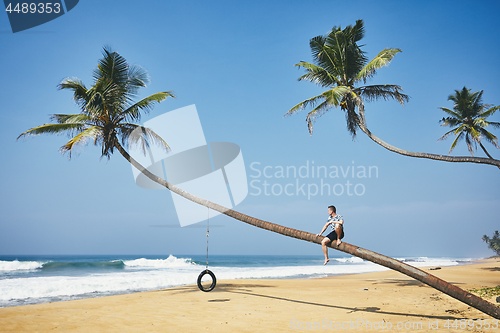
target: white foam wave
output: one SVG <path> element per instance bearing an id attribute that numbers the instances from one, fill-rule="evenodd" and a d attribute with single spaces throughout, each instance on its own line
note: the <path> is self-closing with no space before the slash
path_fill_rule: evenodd
<path id="1" fill-rule="evenodd" d="M 268 278 L 272 279 L 287 278 L 312 278 L 323 277 L 342 274 L 352 274 L 369 272 L 382 271 L 387 269 L 387 268 L 369 262 L 361 265 L 356 264 L 344 265 L 345 264 L 339 265 L 332 262 L 325 266 L 321 264 L 314 266 L 294 266 L 272 267 L 256 267 L 250 268 L 238 267 L 234 268 L 220 267 L 215 267 L 210 269 L 221 279 L 264 279 Z"/>
<path id="2" fill-rule="evenodd" d="M 43 263 L 42 262 L 30 261 L 20 261 L 16 260 L 10 261 L 1 261 L 0 259 L 0 272 L 26 271 L 33 270 L 37 269 L 42 267 Z"/>
<path id="3" fill-rule="evenodd" d="M 462 258 L 458 259 L 456 258 L 438 257 L 434 258 L 424 257 L 416 257 L 412 258 L 396 258 L 399 260 L 413 266 L 418 267 L 442 266 L 454 266 L 459 264 L 465 262 L 473 261 L 475 259 L 469 258 Z"/>
<path id="4" fill-rule="evenodd" d="M 0 280 L 0 306 L 9 306 L 15 304 L 25 304 L 35 302 L 39 300 L 60 300 L 97 295 L 105 295 L 145 290 L 157 290 L 171 287 L 196 283 L 196 279 L 203 269 L 196 265 L 190 264 L 179 269 L 140 271 L 132 271 L 117 273 L 94 274 L 87 276 L 54 276 L 23 278 L 16 278 Z M 337 274 L 352 273 L 358 273 L 381 270 L 385 268 L 374 264 L 367 265 L 355 265 L 359 267 L 353 270 L 351 265 L 309 266 L 257 267 L 209 267 L 219 279 L 248 279 L 281 278 L 319 277 Z"/>
<path id="5" fill-rule="evenodd" d="M 73 276 L 59 276 L 28 278 L 17 278 L 0 280 L 0 306 L 4 306 L 17 303 L 30 303 L 38 299 L 61 300 L 87 295 L 103 295 L 146 290 L 155 290 L 184 284 L 193 283 L 193 274 L 176 274 L 169 276 L 157 271 L 147 273 L 143 272 L 134 272 L 96 275 L 75 277 Z"/>
<path id="6" fill-rule="evenodd" d="M 335 258 L 332 260 L 337 261 L 343 263 L 363 263 L 364 261 L 364 260 L 358 257 L 353 257 L 355 256 L 348 258 Z"/>
<path id="7" fill-rule="evenodd" d="M 126 267 L 133 268 L 155 268 L 159 269 L 164 268 L 176 268 L 189 267 L 195 265 L 190 258 L 178 258 L 172 255 L 168 255 L 170 256 L 166 259 L 150 259 L 142 258 L 131 260 L 125 260 L 124 263 Z"/>
<path id="8" fill-rule="evenodd" d="M 178 258 L 172 255 L 165 259 L 139 259 L 123 261 L 128 269 L 118 272 L 110 272 L 80 276 L 65 276 L 13 277 L 0 280 L 0 307 L 32 303 L 96 296 L 147 290 L 156 290 L 183 285 L 196 284 L 197 277 L 205 266 L 197 265 L 189 258 Z M 323 266 L 320 258 L 316 264 L 292 266 L 244 266 L 235 267 L 211 266 L 208 268 L 214 272 L 218 280 L 245 279 L 313 278 L 344 274 L 352 274 L 388 270 L 385 267 L 353 257 L 348 258 L 333 258 L 328 265 Z M 439 258 L 421 258 L 399 258 L 408 263 L 417 267 L 432 266 L 446 266 L 455 265 L 467 260 L 461 259 Z M 42 263 L 36 262 L 0 262 L 4 268 L 12 264 L 15 270 L 24 267 L 31 269 L 41 267 Z"/>

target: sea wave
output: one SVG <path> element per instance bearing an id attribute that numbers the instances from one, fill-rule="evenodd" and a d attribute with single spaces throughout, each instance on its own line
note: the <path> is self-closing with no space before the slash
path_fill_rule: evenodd
<path id="1" fill-rule="evenodd" d="M 470 262 L 474 261 L 476 259 L 468 258 L 459 258 L 437 257 L 432 258 L 423 256 L 425 257 L 396 258 L 399 260 L 410 265 L 417 267 L 443 266 L 453 266 Z"/>
<path id="2" fill-rule="evenodd" d="M 188 257 L 179 257 L 171 255 L 165 259 L 131 258 L 115 259 L 109 258 L 68 258 L 64 260 L 53 258 L 46 261 L 0 261 L 0 307 L 73 299 L 85 298 L 147 290 L 156 290 L 195 283 L 198 276 L 205 268 L 200 258 L 194 257 L 200 264 Z M 248 279 L 314 278 L 345 274 L 353 274 L 386 270 L 387 268 L 356 257 L 331 258 L 330 264 L 323 266 L 322 256 L 303 258 L 294 260 L 290 257 L 264 257 L 227 256 L 220 258 L 213 256 L 216 263 L 209 266 L 219 280 Z M 398 259 L 416 267 L 443 266 L 457 265 L 472 260 L 461 258 L 448 258 L 408 257 Z"/>
<path id="3" fill-rule="evenodd" d="M 31 261 L 21 261 L 17 260 L 9 261 L 4 261 L 0 260 L 0 272 L 26 271 L 35 270 L 41 268 L 44 264 L 43 262 Z"/>
<path id="4" fill-rule="evenodd" d="M 37 270 L 47 272 L 62 271 L 67 270 L 94 271 L 99 270 L 106 271 L 121 270 L 126 268 L 131 269 L 159 269 L 178 268 L 196 266 L 196 263 L 189 258 L 178 258 L 171 255 L 165 259 L 149 259 L 143 258 L 128 260 L 104 260 L 100 261 L 96 260 L 64 261 L 53 260 L 43 261 L 21 261 L 17 260 L 8 261 L 0 260 L 0 272 L 11 272 L 32 271 Z"/>
<path id="5" fill-rule="evenodd" d="M 122 260 L 112 260 L 110 261 L 93 261 L 71 262 L 61 262 L 53 261 L 45 263 L 41 266 L 42 270 L 47 271 L 60 270 L 73 269 L 77 270 L 82 269 L 102 269 L 109 270 L 118 269 L 122 269 L 126 266 Z"/>
<path id="6" fill-rule="evenodd" d="M 192 274 L 178 274 L 168 275 L 157 272 L 124 272 L 118 273 L 95 274 L 86 276 L 48 276 L 24 278 L 15 278 L 0 280 L 0 307 L 5 306 L 10 306 L 18 304 L 26 304 L 37 303 L 41 301 L 54 301 L 83 298 L 147 290 L 156 290 L 190 283 L 194 283 Z"/>
<path id="7" fill-rule="evenodd" d="M 363 263 L 364 261 L 364 260 L 358 257 L 356 257 L 352 256 L 354 257 L 344 258 L 335 258 L 332 260 L 342 263 Z"/>
<path id="8" fill-rule="evenodd" d="M 128 260 L 124 261 L 124 265 L 128 268 L 156 268 L 160 269 L 165 268 L 174 268 L 191 267 L 196 265 L 191 258 L 178 258 L 170 254 L 169 257 L 165 259 L 151 259 L 141 258 L 132 260 Z"/>
<path id="9" fill-rule="evenodd" d="M 30 277 L 28 278 L 18 277 L 0 280 L 0 307 L 54 301 L 83 298 L 148 290 L 160 290 L 166 288 L 191 284 L 195 284 L 198 276 L 206 267 L 192 263 L 187 259 L 174 258 L 169 259 L 175 264 L 181 266 L 165 268 L 168 264 L 163 261 L 159 261 L 164 268 L 158 269 L 142 269 L 90 274 L 83 276 L 67 276 L 63 275 Z M 269 279 L 292 278 L 308 278 L 321 277 L 339 274 L 357 273 L 382 270 L 385 268 L 371 263 L 361 265 L 343 264 L 325 266 L 321 265 L 305 266 L 230 267 L 211 266 L 209 267 L 216 275 L 218 279 L 230 280 L 235 279 Z M 152 265 L 151 261 L 146 264 Z M 144 262 L 140 260 L 135 263 Z"/>

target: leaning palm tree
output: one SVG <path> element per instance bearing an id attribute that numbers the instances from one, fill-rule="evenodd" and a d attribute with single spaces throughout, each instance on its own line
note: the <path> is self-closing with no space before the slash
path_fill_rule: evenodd
<path id="1" fill-rule="evenodd" d="M 101 146 L 101 156 L 110 158 L 115 149 L 136 168 L 149 178 L 173 192 L 187 199 L 238 220 L 263 229 L 298 239 L 320 244 L 322 238 L 314 234 L 258 219 L 195 196 L 155 175 L 130 156 L 127 150 L 127 144 L 140 144 L 145 150 L 152 142 L 168 150 L 168 144 L 150 129 L 131 123 L 140 119 L 141 113 L 149 111 L 154 104 L 174 95 L 167 91 L 154 94 L 137 102 L 132 101 L 139 87 L 144 87 L 146 83 L 146 76 L 143 70 L 128 65 L 125 59 L 117 53 L 105 48 L 97 69 L 94 74 L 94 85 L 88 88 L 78 79 L 66 79 L 58 87 L 71 90 L 76 102 L 80 107 L 80 113 L 67 115 L 56 114 L 51 118 L 55 123 L 46 124 L 26 130 L 19 137 L 38 134 L 69 133 L 72 137 L 61 149 L 63 153 L 71 153 L 75 146 L 89 141 Z M 344 242 L 336 249 L 398 271 L 425 283 L 496 318 L 500 318 L 500 309 L 486 301 L 438 278 L 424 271 L 399 261 L 365 249 Z"/>
<path id="2" fill-rule="evenodd" d="M 301 110 L 311 108 L 306 117 L 308 129 L 312 135 L 314 121 L 332 108 L 339 107 L 345 114 L 348 130 L 354 138 L 358 128 L 376 143 L 393 152 L 411 157 L 432 159 L 450 162 L 469 162 L 495 165 L 500 167 L 500 160 L 488 158 L 461 156 L 451 156 L 407 151 L 391 145 L 377 137 L 368 129 L 365 117 L 365 101 L 384 100 L 393 99 L 403 104 L 409 100 L 408 96 L 402 93 L 402 89 L 399 85 L 387 84 L 366 85 L 367 81 L 373 77 L 379 69 L 389 64 L 392 60 L 402 50 L 395 48 L 388 48 L 381 51 L 370 62 L 358 42 L 364 37 L 364 25 L 362 20 L 357 20 L 354 26 L 340 27 L 333 27 L 328 34 L 315 37 L 310 40 L 310 46 L 313 59 L 313 63 L 302 61 L 296 64 L 307 72 L 298 79 L 315 83 L 326 89 L 323 93 L 300 102 L 288 111 L 287 115 L 293 114 Z"/>
<path id="3" fill-rule="evenodd" d="M 473 156 L 478 143 L 483 152 L 490 158 L 493 158 L 481 142 L 482 138 L 494 145 L 496 148 L 500 148 L 497 137 L 486 129 L 487 126 L 500 127 L 500 123 L 486 120 L 488 117 L 493 115 L 500 107 L 500 106 L 492 106 L 483 104 L 482 99 L 483 91 L 472 92 L 464 86 L 462 90 L 455 90 L 455 94 L 449 96 L 448 100 L 454 102 L 453 109 L 442 107 L 440 109 L 449 115 L 440 121 L 441 125 L 452 127 L 452 129 L 443 135 L 439 140 L 444 140 L 453 133 L 456 139 L 452 142 L 450 153 L 456 146 L 458 142 L 464 139 L 471 154 Z"/>

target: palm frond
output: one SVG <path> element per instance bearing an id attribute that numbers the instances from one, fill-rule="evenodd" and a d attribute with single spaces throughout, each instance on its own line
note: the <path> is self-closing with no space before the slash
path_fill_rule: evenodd
<path id="1" fill-rule="evenodd" d="M 312 82 L 320 85 L 324 87 L 328 87 L 336 84 L 341 86 L 341 82 L 333 75 L 325 69 L 321 67 L 314 64 L 303 61 L 301 61 L 294 66 L 305 68 L 307 72 L 303 75 L 298 78 L 299 82 L 304 80 Z"/>
<path id="2" fill-rule="evenodd" d="M 354 77 L 359 70 L 363 67 L 367 60 L 364 53 L 357 43 L 364 35 L 364 28 L 362 20 L 358 20 L 354 26 L 348 26 L 344 29 L 334 26 L 330 32 L 324 36 L 316 36 L 310 40 L 310 46 L 313 59 L 315 64 L 324 69 L 339 81 L 345 78 L 346 80 L 337 83 L 340 85 L 347 85 L 347 79 Z"/>
<path id="3" fill-rule="evenodd" d="M 64 145 L 60 149 L 62 153 L 69 153 L 70 158 L 74 147 L 78 145 L 82 145 L 86 144 L 89 140 L 93 140 L 94 144 L 97 144 L 100 139 L 102 139 L 102 128 L 95 126 L 91 126 L 86 128 L 73 137 Z"/>
<path id="4" fill-rule="evenodd" d="M 346 94 L 351 93 L 351 88 L 344 86 L 336 86 L 322 93 L 321 94 L 305 100 L 299 103 L 290 109 L 285 115 L 290 115 L 296 112 L 310 107 L 314 108 L 319 101 L 322 100 L 324 101 L 320 104 L 325 104 L 318 109 L 322 109 L 325 107 L 339 106 L 344 98 Z"/>
<path id="5" fill-rule="evenodd" d="M 454 141 L 453 141 L 449 151 L 450 154 L 454 149 L 458 143 L 458 142 L 462 140 L 465 134 L 463 133 L 465 132 L 460 132 L 456 137 Z"/>
<path id="6" fill-rule="evenodd" d="M 484 128 L 479 128 L 479 131 L 482 137 L 483 137 L 489 142 L 497 148 L 500 148 L 500 147 L 498 144 L 498 139 L 495 135 Z"/>
<path id="7" fill-rule="evenodd" d="M 462 115 L 459 113 L 455 111 L 445 107 L 440 107 L 440 109 L 444 112 L 448 114 L 453 118 L 458 120 L 462 118 Z M 443 119 L 445 119 L 444 117 Z"/>
<path id="8" fill-rule="evenodd" d="M 151 95 L 143 99 L 132 105 L 121 113 L 120 118 L 121 119 L 129 121 L 139 121 L 141 117 L 141 111 L 148 113 L 153 107 L 153 103 L 159 103 L 164 100 L 168 97 L 175 97 L 173 93 L 168 91 L 163 92 L 159 92 Z"/>
<path id="9" fill-rule="evenodd" d="M 345 100 L 347 96 L 354 94 L 349 87 L 343 86 L 338 86 L 324 92 L 320 95 L 316 96 L 319 99 L 323 99 L 323 101 L 308 113 L 306 119 L 307 124 L 309 133 L 312 135 L 314 122 L 331 108 L 338 106 Z M 349 107 L 347 113 L 346 111 L 347 126 L 350 133 L 355 137 L 358 122 L 359 118 L 353 108 L 351 113 Z"/>
<path id="10" fill-rule="evenodd" d="M 356 19 L 355 25 L 349 28 L 350 32 L 350 34 L 352 37 L 353 42 L 357 43 L 359 41 L 364 37 L 365 33 L 364 23 L 363 20 L 359 19 L 357 21 Z"/>
<path id="11" fill-rule="evenodd" d="M 351 135 L 353 139 L 356 137 L 358 125 L 359 123 L 359 117 L 358 115 L 353 108 L 348 108 L 345 114 L 347 126 L 347 129 Z"/>
<path id="12" fill-rule="evenodd" d="M 461 120 L 453 117 L 445 117 L 447 118 L 443 118 L 438 122 L 442 125 L 440 126 L 447 126 L 451 127 L 460 125 L 462 122 Z"/>
<path id="13" fill-rule="evenodd" d="M 309 44 L 311 50 L 312 58 L 316 60 L 317 59 L 322 58 L 322 53 L 324 53 L 325 49 L 326 37 L 322 35 L 318 35 L 310 39 Z"/>
<path id="14" fill-rule="evenodd" d="M 469 127 L 467 124 L 462 123 L 456 128 L 455 133 L 457 135 L 462 132 L 467 133 L 468 133 Z"/>
<path id="15" fill-rule="evenodd" d="M 468 149 L 472 157 L 473 155 L 474 157 L 474 151 L 477 147 L 476 146 L 476 139 L 475 141 L 473 137 L 472 140 L 470 136 L 466 131 L 465 137 L 465 141 Z"/>
<path id="16" fill-rule="evenodd" d="M 332 52 L 332 58 L 335 59 L 336 67 L 342 72 L 338 74 L 345 75 L 346 80 L 354 79 L 359 72 L 364 66 L 368 60 L 365 54 L 361 49 L 361 46 L 356 43 L 364 37 L 364 24 L 362 20 L 357 20 L 355 26 L 348 26 L 342 30 L 339 28 L 334 27 L 331 33 L 329 33 L 326 39 L 326 44 Z M 348 80 L 342 84 L 349 85 Z"/>
<path id="17" fill-rule="evenodd" d="M 328 110 L 330 106 L 326 100 L 325 100 L 309 112 L 308 113 L 306 117 L 306 121 L 308 128 L 309 134 L 312 135 L 313 131 L 313 127 L 314 123 L 317 119 L 318 118 L 328 111 Z"/>
<path id="18" fill-rule="evenodd" d="M 467 131 L 474 141 L 479 141 L 480 137 L 480 131 L 474 126 L 469 126 L 468 131 Z"/>
<path id="19" fill-rule="evenodd" d="M 146 127 L 134 124 L 128 123 L 121 123 L 119 129 L 122 139 L 122 143 L 125 147 L 129 147 L 132 145 L 138 145 L 141 149 L 145 155 L 148 147 L 149 148 L 152 143 L 168 152 L 170 148 L 167 142 L 159 135 L 151 129 Z"/>
<path id="20" fill-rule="evenodd" d="M 136 93 L 138 88 L 145 87 L 149 82 L 149 77 L 146 71 L 142 68 L 138 66 L 131 66 L 129 67 L 128 76 L 128 91 L 132 94 L 136 95 L 134 94 Z"/>
<path id="21" fill-rule="evenodd" d="M 489 122 L 488 120 L 488 126 L 492 126 L 496 128 L 500 128 L 500 122 Z"/>
<path id="22" fill-rule="evenodd" d="M 87 115 L 93 119 L 102 119 L 106 112 L 105 107 L 105 99 L 103 95 L 101 87 L 102 83 L 101 84 L 97 84 L 92 87 L 88 90 L 88 99 L 81 112 Z"/>
<path id="23" fill-rule="evenodd" d="M 332 52 L 326 44 L 326 37 L 321 35 L 311 38 L 309 43 L 312 55 L 313 60 L 315 64 L 324 69 L 328 72 L 334 75 L 338 74 L 338 69 L 334 59 L 330 53 Z"/>
<path id="24" fill-rule="evenodd" d="M 500 105 L 492 107 L 491 107 L 484 111 L 479 114 L 480 117 L 482 117 L 486 118 L 493 115 L 496 111 L 500 109 Z"/>
<path id="25" fill-rule="evenodd" d="M 299 103 L 290 109 L 285 115 L 290 115 L 299 111 L 305 109 L 310 106 L 314 107 L 319 100 L 324 99 L 323 93 L 319 95 L 315 96 L 305 100 Z"/>
<path id="26" fill-rule="evenodd" d="M 468 89 L 464 86 L 461 90 L 455 90 L 455 94 L 448 97 L 448 99 L 454 103 L 453 108 L 457 113 L 461 115 L 461 119 L 470 118 L 477 116 L 481 108 L 478 104 L 481 100 L 482 92 L 477 92 L 471 93 L 470 89 Z"/>
<path id="27" fill-rule="evenodd" d="M 484 104 L 482 102 L 482 96 L 484 91 L 482 90 L 474 93 L 473 94 L 471 110 L 474 112 L 470 115 L 473 116 L 477 116 L 482 112 L 480 111 L 484 108 Z"/>
<path id="28" fill-rule="evenodd" d="M 478 117 L 472 120 L 472 127 L 479 129 L 480 128 L 484 128 L 488 126 L 488 122 L 485 118 L 481 117 Z"/>
<path id="29" fill-rule="evenodd" d="M 73 91 L 73 97 L 76 103 L 82 108 L 86 104 L 88 100 L 88 96 L 87 89 L 84 83 L 80 80 L 76 78 L 67 78 L 62 81 L 58 86 L 58 90 L 63 90 L 67 89 Z"/>
<path id="30" fill-rule="evenodd" d="M 85 106 L 85 112 L 94 119 L 113 118 L 115 117 L 125 109 L 129 101 L 127 94 L 126 88 L 116 83 L 109 79 L 103 79 L 95 83 L 95 84 L 88 92 L 89 97 L 86 105 Z"/>
<path id="31" fill-rule="evenodd" d="M 17 139 L 28 136 L 44 134 L 56 134 L 69 133 L 71 136 L 71 133 L 82 131 L 84 129 L 84 125 L 80 123 L 64 123 L 62 124 L 45 124 L 29 129 L 18 136 Z"/>
<path id="32" fill-rule="evenodd" d="M 322 95 L 330 106 L 339 106 L 346 95 L 352 92 L 350 88 L 351 87 L 343 86 L 337 86 L 324 92 Z"/>
<path id="33" fill-rule="evenodd" d="M 75 123 L 86 124 L 91 121 L 91 119 L 88 115 L 80 113 L 81 114 L 54 114 L 50 116 L 50 119 L 60 124 Z"/>
<path id="34" fill-rule="evenodd" d="M 439 138 L 438 140 L 444 140 L 450 135 L 455 133 L 456 129 L 457 128 L 454 128 L 452 129 L 444 134 L 444 135 Z"/>
<path id="35" fill-rule="evenodd" d="M 388 65 L 392 60 L 396 54 L 402 52 L 399 48 L 389 48 L 383 50 L 374 58 L 369 62 L 358 72 L 356 76 L 356 80 L 362 80 L 366 83 L 367 79 L 371 77 L 375 74 L 377 70 L 383 67 Z"/>
<path id="36" fill-rule="evenodd" d="M 125 88 L 127 81 L 128 77 L 128 73 L 129 67 L 126 59 L 116 52 L 112 51 L 111 48 L 107 46 L 103 48 L 103 58 L 99 60 L 97 69 L 94 72 L 93 78 L 97 82 L 103 80 L 109 80 Z"/>
<path id="37" fill-rule="evenodd" d="M 373 101 L 381 98 L 387 100 L 394 99 L 404 106 L 404 103 L 409 101 L 409 96 L 401 92 L 403 87 L 396 85 L 384 84 L 386 85 L 371 85 L 359 87 L 354 91 L 358 91 L 359 95 L 366 99 L 368 101 Z"/>

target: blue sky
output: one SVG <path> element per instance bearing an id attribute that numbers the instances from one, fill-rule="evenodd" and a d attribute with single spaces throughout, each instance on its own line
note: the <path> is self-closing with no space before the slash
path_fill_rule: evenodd
<path id="1" fill-rule="evenodd" d="M 182 1 L 81 1 L 71 12 L 43 25 L 18 33 L 12 33 L 5 13 L 0 13 L 1 72 L 0 79 L 0 119 L 4 125 L 0 134 L 4 159 L 1 165 L 0 254 L 202 254 L 205 250 L 205 224 L 180 229 L 169 192 L 136 187 L 129 164 L 119 155 L 100 160 L 100 149 L 89 145 L 69 160 L 57 150 L 68 139 L 63 136 L 44 136 L 16 141 L 16 137 L 26 129 L 49 121 L 49 114 L 78 112 L 70 93 L 57 90 L 56 85 L 67 77 L 78 77 L 89 85 L 103 46 L 109 45 L 132 63 L 147 69 L 152 80 L 141 96 L 172 89 L 177 98 L 164 101 L 142 120 L 188 105 L 196 104 L 207 141 L 229 141 L 241 146 L 249 181 L 254 181 L 245 200 L 237 208 L 240 212 L 317 234 L 326 220 L 326 206 L 334 203 L 346 221 L 346 241 L 387 255 L 482 257 L 493 254 L 480 238 L 499 229 L 498 217 L 500 174 L 496 167 L 415 159 L 390 153 L 360 133 L 353 141 L 347 131 L 343 112 L 334 109 L 319 119 L 312 137 L 307 132 L 304 113 L 284 118 L 286 111 L 299 102 L 322 91 L 315 84 L 296 81 L 302 72 L 293 65 L 301 60 L 310 61 L 309 38 L 328 32 L 334 26 L 345 26 L 363 18 L 365 25 L 364 49 L 370 59 L 386 46 L 403 49 L 388 67 L 381 69 L 370 83 L 398 83 L 412 99 L 403 107 L 392 101 L 366 104 L 368 126 L 374 133 L 393 145 L 410 150 L 446 154 L 452 142 L 436 140 L 447 130 L 437 123 L 443 116 L 439 106 L 452 107 L 446 98 L 456 89 L 484 90 L 484 103 L 500 105 L 498 18 L 499 1 Z M 218 254 L 321 254 L 319 246 L 276 235 L 221 216 L 211 219 L 210 252 Z M 306 184 L 320 184 L 321 180 L 337 187 L 337 195 L 263 194 L 263 182 L 267 180 L 277 188 L 297 181 L 290 177 L 262 176 L 263 169 L 275 171 L 281 167 L 298 168 L 305 165 L 376 170 L 370 176 L 354 175 L 300 179 Z M 347 194 L 347 181 L 358 188 L 358 193 Z M 468 155 L 463 144 L 453 154 Z M 492 154 L 500 159 L 500 152 L 487 143 Z M 499 113 L 491 120 L 500 121 Z"/>

